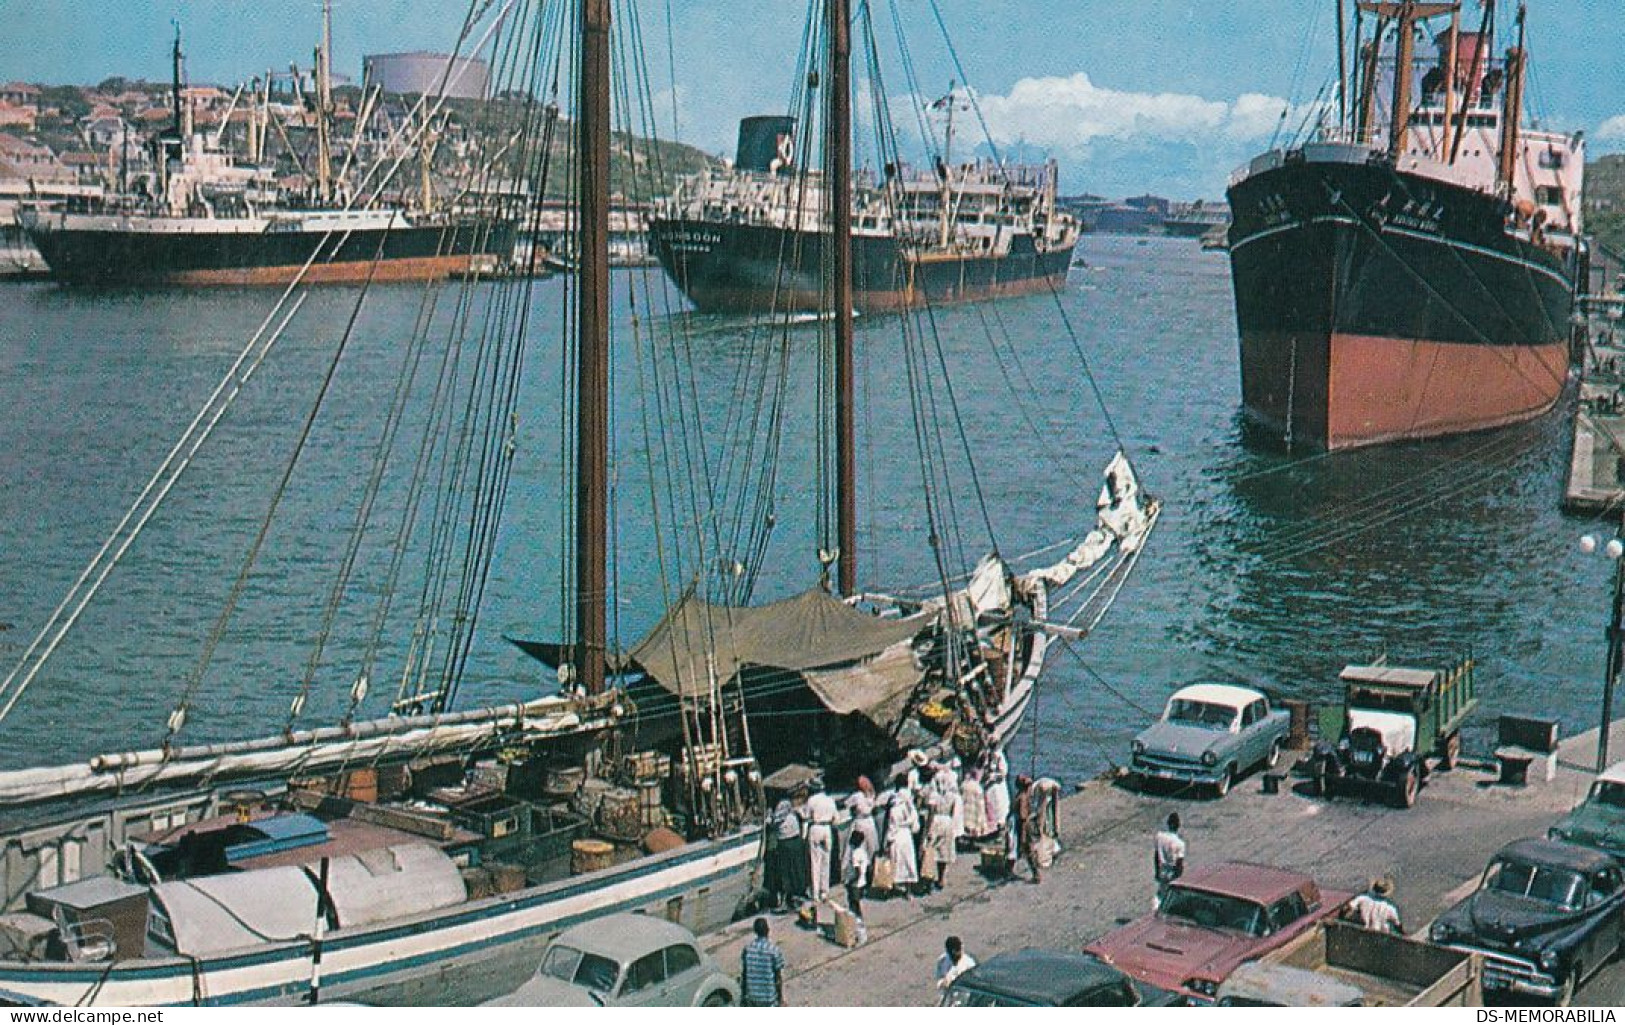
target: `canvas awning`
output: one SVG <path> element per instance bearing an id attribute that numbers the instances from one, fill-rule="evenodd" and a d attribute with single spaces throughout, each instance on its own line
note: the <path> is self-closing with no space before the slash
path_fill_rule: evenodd
<path id="1" fill-rule="evenodd" d="M 889 727 L 922 675 L 911 650 L 914 638 L 932 623 L 932 615 L 885 619 L 859 611 L 818 588 L 787 599 L 758 607 L 716 606 L 691 593 L 673 606 L 634 648 L 610 660 L 611 672 L 643 672 L 670 693 L 684 698 L 705 695 L 713 679 L 726 682 L 748 667 L 798 672 L 824 706 L 840 714 L 857 713 Z M 524 651 L 553 666 L 569 650 L 555 644 L 515 641 Z"/>

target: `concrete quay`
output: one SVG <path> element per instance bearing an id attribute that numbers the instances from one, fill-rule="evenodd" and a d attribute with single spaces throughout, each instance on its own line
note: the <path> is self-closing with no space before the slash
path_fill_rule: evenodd
<path id="1" fill-rule="evenodd" d="M 1394 878 L 1404 927 L 1414 935 L 1474 887 L 1490 855 L 1511 839 L 1543 835 L 1550 824 L 1583 798 L 1592 778 L 1596 731 L 1564 742 L 1555 779 L 1517 787 L 1502 786 L 1488 767 L 1434 773 L 1412 810 L 1354 798 L 1322 799 L 1305 796 L 1301 781 L 1290 777 L 1278 795 L 1265 795 L 1261 775 L 1246 776 L 1224 800 L 1140 792 L 1110 779 L 1091 780 L 1060 803 L 1061 853 L 1039 886 L 1028 883 L 1024 865 L 1017 880 L 990 885 L 976 870 L 975 857 L 962 856 L 950 870 L 946 890 L 928 897 L 865 901 L 868 943 L 848 951 L 783 915 L 769 917 L 787 961 L 786 998 L 791 1005 L 928 1005 L 936 1002 L 933 968 L 947 934 L 959 935 L 976 959 L 1029 946 L 1074 949 L 1151 909 L 1151 837 L 1170 810 L 1180 812 L 1192 865 L 1224 860 L 1248 860 L 1306 871 L 1326 889 L 1361 891 L 1375 874 Z M 1625 965 L 1615 963 L 1579 992 L 1577 1003 L 1625 1003 Z M 746 920 L 704 939 L 709 951 L 734 972 L 751 924 Z M 1609 750 L 1625 758 L 1625 723 L 1614 728 Z"/>

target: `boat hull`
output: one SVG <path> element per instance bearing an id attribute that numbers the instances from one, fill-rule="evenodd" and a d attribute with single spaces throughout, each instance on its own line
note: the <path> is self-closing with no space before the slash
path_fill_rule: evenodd
<path id="1" fill-rule="evenodd" d="M 347 230 L 230 230 L 232 222 L 222 222 L 216 230 L 151 230 L 157 221 L 126 229 L 107 223 L 115 218 L 85 218 L 83 227 L 73 215 L 40 218 L 30 225 L 29 236 L 42 255 L 53 278 L 67 284 L 95 286 L 287 286 L 309 262 L 302 281 L 313 283 L 347 283 L 437 280 L 509 263 L 516 237 L 512 224 L 469 221 L 450 225 L 415 225 Z"/>
<path id="2" fill-rule="evenodd" d="M 761 844 L 760 830 L 751 829 L 565 880 L 374 926 L 335 930 L 324 938 L 321 967 L 321 997 L 379 1005 L 468 1005 L 509 992 L 532 974 L 549 939 L 564 929 L 615 912 L 645 911 L 675 920 L 702 934 L 730 922 L 740 901 L 751 892 Z M 110 964 L 0 963 L 0 988 L 62 1005 L 292 1005 L 307 1001 L 312 973 L 312 941 L 304 938 L 212 955 L 117 961 Z"/>
<path id="3" fill-rule="evenodd" d="M 820 309 L 825 303 L 822 286 L 823 251 L 828 235 L 766 226 L 682 219 L 655 219 L 650 226 L 650 243 L 654 256 L 688 298 L 703 312 L 763 314 L 778 311 Z M 1048 292 L 1064 285 L 1072 254 L 1070 250 L 1039 250 L 1030 236 L 1017 236 L 1007 256 L 908 251 L 891 236 L 854 235 L 852 239 L 853 305 L 860 312 L 873 313 L 939 303 Z"/>
<path id="4" fill-rule="evenodd" d="M 1507 206 L 1494 196 L 1373 163 L 1298 161 L 1246 177 L 1230 190 L 1236 220 L 1230 235 L 1245 412 L 1276 441 L 1315 448 L 1336 449 L 1461 433 L 1527 420 L 1552 409 L 1566 381 L 1573 273 L 1565 257 L 1507 231 Z"/>

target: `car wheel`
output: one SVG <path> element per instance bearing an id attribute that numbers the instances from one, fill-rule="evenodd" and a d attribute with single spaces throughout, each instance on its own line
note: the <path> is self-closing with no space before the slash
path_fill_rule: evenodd
<path id="1" fill-rule="evenodd" d="M 1282 752 L 1282 745 L 1280 739 L 1278 738 L 1271 742 L 1265 762 L 1265 768 L 1271 770 L 1275 769 L 1278 765 L 1280 761 Z"/>
<path id="2" fill-rule="evenodd" d="M 1214 785 L 1215 798 L 1221 798 L 1227 796 L 1234 782 L 1235 768 L 1232 764 L 1226 768 Z"/>
<path id="3" fill-rule="evenodd" d="M 722 990 L 718 990 L 706 996 L 702 1003 L 702 1006 L 709 1007 L 722 1007 L 731 1005 L 732 1001 L 728 993 Z"/>
<path id="4" fill-rule="evenodd" d="M 1445 771 L 1452 771 L 1459 761 L 1461 742 L 1459 730 L 1450 735 L 1446 740 L 1443 753 L 1438 766 Z"/>
<path id="5" fill-rule="evenodd" d="M 1562 986 L 1557 998 L 1556 1005 L 1560 1007 L 1568 1007 L 1572 1005 L 1577 989 L 1583 977 L 1583 966 L 1577 961 L 1563 980 Z"/>
<path id="6" fill-rule="evenodd" d="M 1398 795 L 1398 803 L 1401 808 L 1410 808 L 1414 806 L 1418 795 L 1420 785 L 1419 772 L 1413 768 L 1408 770 L 1400 784 Z"/>

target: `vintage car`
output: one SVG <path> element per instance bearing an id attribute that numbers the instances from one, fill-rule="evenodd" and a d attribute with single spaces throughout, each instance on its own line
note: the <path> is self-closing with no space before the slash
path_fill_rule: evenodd
<path id="1" fill-rule="evenodd" d="M 738 984 L 701 950 L 693 933 L 680 925 L 642 914 L 615 914 L 564 931 L 548 947 L 535 974 L 511 994 L 488 1002 L 487 1006 L 721 1006 L 739 1004 Z"/>
<path id="2" fill-rule="evenodd" d="M 1278 762 L 1290 722 L 1289 713 L 1272 709 L 1268 697 L 1254 689 L 1224 684 L 1200 684 L 1183 687 L 1170 698 L 1161 719 L 1133 739 L 1131 770 L 1141 781 L 1164 781 L 1211 787 L 1219 798 L 1225 795 L 1241 774 L 1257 766 L 1274 767 Z"/>
<path id="3" fill-rule="evenodd" d="M 1336 915 L 1353 894 L 1324 891 L 1307 875 L 1278 868 L 1241 862 L 1229 862 L 1193 869 L 1165 889 L 1159 909 L 1094 941 L 1084 949 L 1138 980 L 1180 994 L 1193 1003 L 1213 1004 L 1220 986 L 1235 968 L 1291 941 L 1326 918 Z"/>
<path id="4" fill-rule="evenodd" d="M 1523 839 L 1507 845 L 1491 861 L 1476 892 L 1438 917 L 1430 928 L 1431 941 L 1483 956 L 1483 986 L 1486 993 L 1515 992 L 1568 1004 L 1580 983 L 1619 954 L 1625 910 L 1625 871 L 1612 855 L 1551 839 Z"/>
<path id="5" fill-rule="evenodd" d="M 997 1007 L 1168 1006 L 1182 1001 L 1172 993 L 1136 982 L 1094 956 L 1071 952 L 1027 948 L 993 957 L 957 977 L 943 998 L 942 1005 L 958 1007 Z"/>
<path id="6" fill-rule="evenodd" d="M 1625 860 L 1625 761 L 1610 767 L 1593 782 L 1585 800 L 1549 829 L 1548 838 L 1594 848 Z"/>

